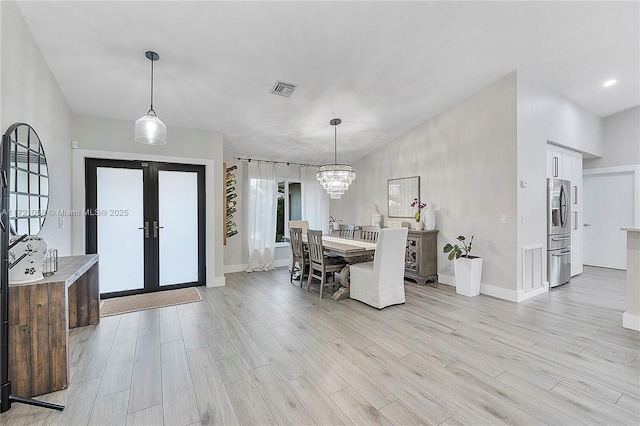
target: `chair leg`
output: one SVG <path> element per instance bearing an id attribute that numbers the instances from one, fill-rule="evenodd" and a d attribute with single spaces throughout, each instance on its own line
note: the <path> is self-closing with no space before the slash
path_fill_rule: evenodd
<path id="1" fill-rule="evenodd" d="M 323 270 L 321 275 L 322 277 L 320 281 L 320 290 L 319 288 L 320 295 L 319 295 L 322 300 L 323 296 L 323 291 L 326 280 L 326 272 Z"/>
<path id="2" fill-rule="evenodd" d="M 310 285 L 311 285 L 313 269 L 312 269 L 310 265 L 308 276 L 307 285 L 307 291 L 311 290 L 310 289 Z"/>
<path id="3" fill-rule="evenodd" d="M 303 263 L 301 266 L 300 271 L 300 288 L 302 288 L 303 287 L 304 275 L 306 267 L 307 266 Z"/>

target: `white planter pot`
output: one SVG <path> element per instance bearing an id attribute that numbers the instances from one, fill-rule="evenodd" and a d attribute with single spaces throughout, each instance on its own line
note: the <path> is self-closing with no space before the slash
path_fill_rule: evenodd
<path id="1" fill-rule="evenodd" d="M 423 228 L 423 223 L 419 221 L 418 222 L 414 221 L 412 223 L 412 229 L 417 230 L 422 230 Z"/>
<path id="2" fill-rule="evenodd" d="M 471 297 L 479 295 L 481 279 L 483 259 L 479 257 L 471 258 L 466 258 L 462 257 L 454 260 L 454 264 L 456 284 L 456 293 Z"/>

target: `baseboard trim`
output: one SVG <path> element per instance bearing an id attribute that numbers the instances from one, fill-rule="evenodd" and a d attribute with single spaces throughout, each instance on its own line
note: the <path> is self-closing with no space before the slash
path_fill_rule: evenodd
<path id="1" fill-rule="evenodd" d="M 638 331 L 640 331 L 640 316 L 631 314 L 624 312 L 623 315 L 623 327 L 626 328 Z"/>
<path id="2" fill-rule="evenodd" d="M 226 277 L 222 276 L 220 277 L 216 277 L 210 278 L 207 280 L 206 287 L 210 288 L 213 287 L 220 287 L 225 286 L 225 278 Z"/>
<path id="3" fill-rule="evenodd" d="M 248 268 L 248 264 L 238 264 L 234 265 L 224 265 L 224 274 L 229 273 L 246 272 Z M 288 259 L 282 259 L 273 261 L 273 268 L 284 267 L 288 267 L 291 261 Z"/>
<path id="4" fill-rule="evenodd" d="M 455 287 L 455 277 L 442 274 L 438 274 L 438 282 L 442 284 L 453 286 Z"/>
<path id="5" fill-rule="evenodd" d="M 525 299 L 518 300 L 518 292 L 487 284 L 481 282 L 480 290 L 480 294 L 514 302 L 520 301 Z M 442 284 L 453 286 L 455 287 L 455 277 L 442 274 L 438 274 L 438 282 Z"/>
<path id="6" fill-rule="evenodd" d="M 248 269 L 248 264 L 238 264 L 234 265 L 225 265 L 224 268 L 224 274 L 229 273 L 244 272 Z"/>
<path id="7" fill-rule="evenodd" d="M 482 294 L 513 302 L 518 302 L 518 292 L 516 291 L 503 288 L 488 284 L 481 283 L 480 292 Z"/>
<path id="8" fill-rule="evenodd" d="M 518 291 L 516 295 L 517 299 L 516 302 L 521 302 L 528 299 L 532 298 L 538 295 L 546 293 L 549 291 L 548 282 L 547 283 L 543 283 L 543 287 L 527 292 L 522 291 Z"/>

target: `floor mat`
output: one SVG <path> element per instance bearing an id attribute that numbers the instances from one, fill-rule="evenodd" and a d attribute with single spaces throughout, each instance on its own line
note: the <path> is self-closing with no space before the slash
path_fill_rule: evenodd
<path id="1" fill-rule="evenodd" d="M 100 309 L 100 316 L 103 317 L 131 312 L 161 307 L 201 301 L 202 299 L 196 288 L 191 287 L 189 288 L 177 289 L 113 298 L 104 300 Z"/>

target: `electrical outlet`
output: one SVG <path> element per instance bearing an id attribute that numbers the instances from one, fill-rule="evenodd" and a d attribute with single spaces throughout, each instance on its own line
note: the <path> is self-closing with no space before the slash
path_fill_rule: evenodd
<path id="1" fill-rule="evenodd" d="M 58 220 L 58 228 L 64 228 L 64 217 L 59 217 Z"/>
<path id="2" fill-rule="evenodd" d="M 500 216 L 500 223 L 502 224 L 506 224 L 507 222 L 507 215 L 503 214 L 501 215 Z"/>

